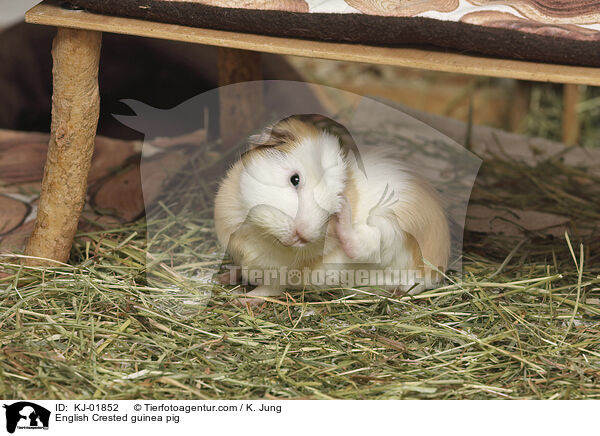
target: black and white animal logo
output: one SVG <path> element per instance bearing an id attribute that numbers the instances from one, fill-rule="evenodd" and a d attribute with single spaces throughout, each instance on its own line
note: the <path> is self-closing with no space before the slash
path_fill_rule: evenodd
<path id="1" fill-rule="evenodd" d="M 14 433 L 17 428 L 22 429 L 48 429 L 51 412 L 43 407 L 31 402 L 21 401 L 8 405 L 4 405 L 6 416 L 6 428 L 9 433 Z"/>

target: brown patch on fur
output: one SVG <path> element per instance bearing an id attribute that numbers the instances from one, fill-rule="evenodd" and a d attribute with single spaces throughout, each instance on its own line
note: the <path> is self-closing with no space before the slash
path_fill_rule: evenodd
<path id="1" fill-rule="evenodd" d="M 450 252 L 450 238 L 447 220 L 440 201 L 438 193 L 422 179 L 415 177 L 413 181 L 413 198 L 410 204 L 416 205 L 418 200 L 422 213 L 415 214 L 401 202 L 393 206 L 394 212 L 401 228 L 406 234 L 408 247 L 411 251 L 413 258 L 413 267 L 434 281 L 443 278 L 440 274 L 424 263 L 423 259 L 427 259 L 432 265 L 442 271 L 446 271 Z"/>
<path id="2" fill-rule="evenodd" d="M 351 207 L 353 222 L 356 215 L 354 211 L 356 211 L 358 206 L 359 197 L 356 179 L 355 179 L 353 171 L 350 167 L 347 170 L 346 188 L 343 194 L 347 197 Z"/>
<path id="3" fill-rule="evenodd" d="M 295 149 L 298 145 L 300 140 L 305 138 L 316 137 L 321 131 L 313 125 L 306 123 L 292 117 L 290 117 L 279 122 L 272 126 L 267 128 L 259 135 L 255 135 L 250 138 L 249 143 L 250 149 L 242 155 L 242 162 L 247 163 L 247 159 L 251 159 L 257 156 L 264 156 L 265 153 L 275 149 L 284 153 L 288 153 Z"/>
<path id="4" fill-rule="evenodd" d="M 423 261 L 423 256 L 421 250 L 417 241 L 413 236 L 407 233 L 407 247 L 410 251 L 413 259 L 413 263 L 412 268 L 419 271 L 423 277 L 429 277 L 432 281 L 437 282 L 442 278 L 440 274 L 436 271 L 435 271 L 430 267 L 425 265 Z M 445 269 L 446 265 L 439 265 L 436 267 Z"/>
<path id="5" fill-rule="evenodd" d="M 406 243 L 407 247 L 411 253 L 413 260 L 413 268 L 423 270 L 424 266 L 422 253 L 418 243 L 415 237 L 407 233 L 406 234 L 407 241 Z"/>
<path id="6" fill-rule="evenodd" d="M 226 177 L 222 179 L 215 201 L 214 212 L 214 219 L 216 231 L 221 243 L 226 246 L 227 242 L 222 239 L 225 235 L 229 235 L 236 230 L 237 223 L 232 224 L 231 209 L 231 205 L 236 204 L 240 202 L 239 193 L 239 185 L 240 177 L 243 167 L 239 160 L 228 170 Z"/>

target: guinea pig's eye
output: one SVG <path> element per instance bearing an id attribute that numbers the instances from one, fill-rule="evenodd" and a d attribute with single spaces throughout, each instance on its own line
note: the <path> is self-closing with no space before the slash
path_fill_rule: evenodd
<path id="1" fill-rule="evenodd" d="M 300 182 L 300 178 L 298 174 L 295 174 L 291 176 L 290 181 L 293 186 L 296 187 L 298 186 Z"/>

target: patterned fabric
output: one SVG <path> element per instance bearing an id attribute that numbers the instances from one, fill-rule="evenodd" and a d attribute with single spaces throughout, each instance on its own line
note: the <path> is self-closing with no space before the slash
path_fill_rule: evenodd
<path id="1" fill-rule="evenodd" d="M 281 36 L 374 44 L 409 45 L 428 45 L 501 57 L 581 65 L 600 66 L 600 0 L 345 0 L 71 0 L 76 4 L 94 11 L 200 27 Z"/>
<path id="2" fill-rule="evenodd" d="M 403 1 L 395 3 L 394 7 L 390 7 L 385 3 L 373 2 L 362 0 L 348 0 L 348 2 L 363 13 L 386 16 L 418 16 L 450 21 L 454 21 L 499 28 L 512 29 L 527 33 L 533 33 L 550 36 L 557 36 L 583 40 L 600 40 L 600 14 L 597 9 L 600 3 L 568 0 L 559 1 L 553 0 L 509 0 L 499 1 L 481 0 L 461 1 L 457 0 Z"/>
<path id="3" fill-rule="evenodd" d="M 186 0 L 185 2 L 225 8 L 317 13 L 335 13 L 339 14 L 352 13 L 390 17 L 425 17 L 445 21 L 461 22 L 479 25 L 518 30 L 524 32 L 586 40 L 600 40 L 600 2 L 579 0 L 457 0 L 405 0 L 389 1 L 367 0 L 249 0 L 242 1 L 223 0 Z M 159 0 L 174 3 L 181 3 L 181 0 Z"/>

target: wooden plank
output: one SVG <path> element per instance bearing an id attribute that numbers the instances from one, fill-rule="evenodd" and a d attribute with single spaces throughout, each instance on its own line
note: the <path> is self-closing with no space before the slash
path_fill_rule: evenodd
<path id="1" fill-rule="evenodd" d="M 26 15 L 26 22 L 63 27 L 67 27 L 133 35 L 247 50 L 280 54 L 407 67 L 421 69 L 456 73 L 548 82 L 582 84 L 600 86 L 600 68 L 570 66 L 472 56 L 462 54 L 411 48 L 399 48 L 304 40 L 204 29 L 126 18 L 94 14 L 83 11 L 64 10 L 49 0 L 32 8 Z"/>

